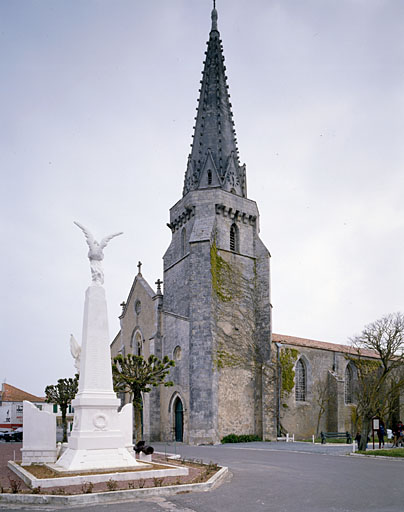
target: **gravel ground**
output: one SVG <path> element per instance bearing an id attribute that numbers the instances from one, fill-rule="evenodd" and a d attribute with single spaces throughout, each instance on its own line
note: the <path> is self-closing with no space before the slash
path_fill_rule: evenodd
<path id="1" fill-rule="evenodd" d="M 10 460 L 21 460 L 22 457 L 21 454 L 22 443 L 7 442 L 0 442 L 0 487 L 5 489 L 10 488 L 10 479 L 18 481 L 21 485 L 21 489 L 28 489 L 28 487 L 11 471 L 7 468 L 7 462 Z"/>

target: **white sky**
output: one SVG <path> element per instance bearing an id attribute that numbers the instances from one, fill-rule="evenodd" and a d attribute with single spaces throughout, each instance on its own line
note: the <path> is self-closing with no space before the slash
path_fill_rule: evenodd
<path id="1" fill-rule="evenodd" d="M 91 284 L 86 242 L 72 220 L 83 222 L 99 238 L 119 230 L 126 232 L 107 246 L 104 260 L 111 340 L 119 329 L 120 302 L 126 299 L 140 259 L 143 263 L 142 273 L 152 286 L 162 275 L 162 256 L 169 244 L 168 210 L 181 196 L 206 43 L 210 28 L 211 0 L 0 0 L 0 82 L 1 256 L 0 380 L 41 396 L 46 386 L 75 373 L 68 345 L 71 331 L 80 340 L 85 287 Z M 404 4 L 401 0 L 218 0 L 219 28 L 223 42 L 241 160 L 247 164 L 248 197 L 257 201 L 261 216 L 261 237 L 272 254 L 272 292 L 274 332 L 340 343 L 360 332 L 363 326 L 389 312 L 403 310 L 404 270 L 404 40 L 403 36 Z"/>

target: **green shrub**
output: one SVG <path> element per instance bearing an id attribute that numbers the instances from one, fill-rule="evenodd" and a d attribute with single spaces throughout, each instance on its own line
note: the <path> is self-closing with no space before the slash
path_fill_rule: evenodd
<path id="1" fill-rule="evenodd" d="M 111 479 L 107 481 L 107 485 L 108 491 L 114 491 L 116 490 L 118 486 L 118 482 L 112 479 Z"/>
<path id="2" fill-rule="evenodd" d="M 221 442 L 222 444 L 229 443 L 241 443 L 259 441 L 263 441 L 260 437 L 256 435 L 250 434 L 242 435 L 230 434 L 222 438 Z"/>
<path id="3" fill-rule="evenodd" d="M 82 493 L 89 494 L 93 492 L 94 484 L 91 482 L 84 482 L 81 487 L 82 491 Z"/>

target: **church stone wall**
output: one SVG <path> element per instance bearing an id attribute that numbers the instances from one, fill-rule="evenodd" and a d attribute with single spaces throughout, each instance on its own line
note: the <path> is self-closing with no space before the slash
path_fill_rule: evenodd
<path id="1" fill-rule="evenodd" d="M 189 437 L 191 445 L 208 442 L 218 442 L 219 438 L 217 429 L 218 420 L 217 370 L 216 372 L 213 359 L 214 351 L 212 329 L 212 279 L 210 265 L 210 241 L 191 242 L 190 254 L 191 259 L 189 284 L 190 294 L 190 334 L 189 357 L 190 393 L 189 426 Z"/>
<path id="2" fill-rule="evenodd" d="M 262 437 L 266 428 L 263 424 L 263 376 L 262 367 L 266 361 L 269 353 L 270 325 L 266 324 L 266 332 L 262 333 L 258 321 L 259 316 L 263 314 L 261 310 L 260 298 L 265 295 L 269 301 L 268 275 L 266 281 L 266 293 L 259 294 L 265 286 L 265 282 L 260 286 L 257 279 L 257 270 L 256 259 L 212 246 L 211 251 L 211 262 L 213 278 L 213 314 L 216 344 L 215 363 L 219 369 L 219 429 L 221 438 L 229 433 L 242 434 L 255 434 Z"/>
<path id="3" fill-rule="evenodd" d="M 154 293 L 149 286 L 142 283 L 143 278 L 137 278 L 121 318 L 121 340 L 125 348 L 125 354 L 137 347 L 131 346 L 133 336 L 136 331 L 141 333 L 142 337 L 142 353 L 148 357 L 150 353 L 149 339 L 156 333 L 156 320 L 153 301 L 152 298 Z M 135 304 L 140 300 L 140 311 L 136 313 Z"/>
<path id="4" fill-rule="evenodd" d="M 328 374 L 328 393 L 327 416 L 324 422 L 324 430 L 332 432 L 338 432 L 339 414 L 340 411 L 339 406 L 339 378 L 335 373 L 330 371 Z"/>
<path id="5" fill-rule="evenodd" d="M 262 419 L 263 423 L 262 428 L 262 436 L 263 440 L 275 440 L 277 437 L 277 371 L 276 363 L 272 361 L 263 366 L 262 385 L 262 405 L 263 403 Z"/>
<path id="6" fill-rule="evenodd" d="M 345 383 L 344 379 L 345 369 L 348 362 L 343 353 L 300 346 L 284 345 L 285 348 L 291 348 L 298 351 L 297 361 L 301 357 L 306 367 L 307 390 L 305 402 L 296 400 L 295 388 L 287 395 L 281 398 L 281 424 L 284 430 L 300 439 L 309 438 L 316 433 L 316 429 L 318 418 L 320 394 L 324 393 L 326 410 L 321 418 L 319 430 L 344 432 L 352 430 L 351 417 L 352 405 L 345 404 L 344 387 Z"/>
<path id="7" fill-rule="evenodd" d="M 181 260 L 185 255 L 189 253 L 189 242 L 195 220 L 194 214 L 187 219 L 184 219 L 180 225 L 177 225 L 172 233 L 172 241 L 164 256 L 164 268 L 166 269 Z M 180 205 L 174 208 L 171 213 L 171 218 L 177 215 L 180 216 L 184 209 L 181 201 Z M 185 235 L 184 239 L 185 243 L 183 243 L 183 231 Z"/>
<path id="8" fill-rule="evenodd" d="M 254 399 L 255 401 L 255 382 L 253 373 L 248 370 L 229 368 L 222 368 L 219 374 L 219 397 L 218 401 L 219 409 L 219 430 L 221 438 L 231 433 L 240 434 L 255 434 Z"/>
<path id="9" fill-rule="evenodd" d="M 256 293 L 256 336 L 257 342 L 261 345 L 263 369 L 261 377 L 260 402 L 262 405 L 262 409 L 256 413 L 261 421 L 260 428 L 257 424 L 256 430 L 261 432 L 262 439 L 272 439 L 276 438 L 276 428 L 274 403 L 275 377 L 271 363 L 272 314 L 270 272 L 270 255 L 268 250 L 260 239 L 257 233 L 254 242 L 256 256 L 255 265 Z"/>
<path id="10" fill-rule="evenodd" d="M 164 332 L 169 333 L 164 338 L 163 344 L 164 348 L 164 354 L 175 361 L 175 367 L 171 368 L 170 378 L 174 383 L 173 387 L 161 388 L 161 425 L 162 439 L 169 440 L 174 440 L 174 412 L 172 408 L 175 397 L 179 397 L 183 403 L 184 415 L 184 441 L 188 443 L 188 427 L 189 393 L 189 321 L 172 314 L 166 313 L 163 318 Z"/>
<path id="11" fill-rule="evenodd" d="M 163 309 L 169 313 L 173 313 L 185 317 L 189 317 L 189 252 L 185 257 L 181 258 L 178 262 L 165 271 L 164 276 L 164 304 Z"/>
<path id="12" fill-rule="evenodd" d="M 397 415 L 398 419 L 400 419 L 403 423 L 404 421 L 404 389 L 402 389 L 399 396 L 399 401 Z"/>
<path id="13" fill-rule="evenodd" d="M 199 194 L 199 198 L 195 203 L 199 213 L 206 217 L 208 216 L 216 219 L 214 236 L 216 237 L 216 243 L 219 248 L 229 250 L 230 236 L 229 238 L 230 228 L 233 223 L 237 226 L 239 238 L 239 253 L 253 257 L 255 256 L 255 238 L 258 232 L 258 210 L 255 202 L 249 199 L 243 198 L 220 189 L 203 190 L 203 195 Z M 189 193 L 191 201 L 196 197 L 197 191 Z"/>

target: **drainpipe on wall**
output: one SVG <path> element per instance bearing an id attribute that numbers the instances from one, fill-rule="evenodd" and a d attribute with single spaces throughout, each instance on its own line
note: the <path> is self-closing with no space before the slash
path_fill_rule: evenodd
<path id="1" fill-rule="evenodd" d="M 277 437 L 281 437 L 280 427 L 280 423 L 281 389 L 281 376 L 280 353 L 280 348 L 282 347 L 282 343 L 276 342 L 275 344 L 277 348 L 277 397 L 276 420 L 276 425 Z"/>

